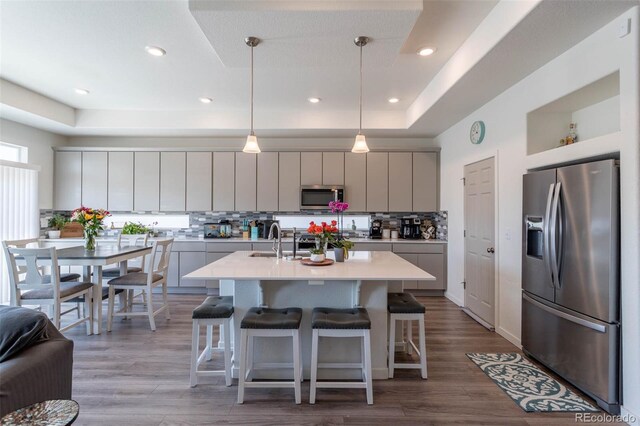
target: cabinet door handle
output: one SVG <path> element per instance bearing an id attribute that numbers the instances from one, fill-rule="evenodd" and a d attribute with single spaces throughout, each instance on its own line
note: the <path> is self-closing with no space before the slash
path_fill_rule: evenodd
<path id="1" fill-rule="evenodd" d="M 493 247 L 489 247 L 488 249 L 487 247 L 487 252 L 490 253 L 495 253 L 495 249 Z"/>

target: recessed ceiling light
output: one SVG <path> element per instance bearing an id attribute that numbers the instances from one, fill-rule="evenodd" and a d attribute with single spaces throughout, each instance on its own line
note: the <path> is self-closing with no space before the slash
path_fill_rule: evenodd
<path id="1" fill-rule="evenodd" d="M 399 102 L 399 99 L 395 97 L 393 97 L 388 99 L 388 102 L 394 104 Z"/>
<path id="2" fill-rule="evenodd" d="M 145 49 L 149 54 L 153 56 L 160 57 L 166 55 L 166 51 L 163 49 L 159 47 L 155 46 L 146 46 Z"/>
<path id="3" fill-rule="evenodd" d="M 207 104 L 211 103 L 212 102 L 212 98 L 204 97 L 200 97 L 199 99 L 202 103 Z"/>
<path id="4" fill-rule="evenodd" d="M 76 88 L 75 91 L 76 94 L 82 95 L 86 95 L 90 93 L 89 90 L 81 88 Z"/>
<path id="5" fill-rule="evenodd" d="M 318 103 L 322 100 L 320 98 L 316 97 L 312 97 L 308 98 L 308 100 L 310 103 Z"/>
<path id="6" fill-rule="evenodd" d="M 436 48 L 428 47 L 426 47 L 419 50 L 418 53 L 421 56 L 429 56 L 436 52 Z"/>

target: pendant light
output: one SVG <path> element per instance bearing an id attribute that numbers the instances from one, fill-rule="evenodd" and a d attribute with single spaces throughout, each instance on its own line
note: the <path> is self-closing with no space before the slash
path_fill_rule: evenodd
<path id="1" fill-rule="evenodd" d="M 362 80 L 363 68 L 362 53 L 363 47 L 369 42 L 369 38 L 364 36 L 358 36 L 354 41 L 356 45 L 360 48 L 360 85 L 359 108 L 359 131 L 355 139 L 355 142 L 352 149 L 352 153 L 365 153 L 369 152 L 366 140 L 365 135 L 362 134 Z"/>
<path id="2" fill-rule="evenodd" d="M 250 81 L 251 79 L 250 88 L 250 133 L 247 138 L 246 143 L 243 149 L 243 152 L 248 153 L 260 153 L 261 151 L 258 144 L 257 137 L 255 136 L 253 124 L 254 123 L 253 116 L 253 92 L 254 94 L 253 85 L 253 74 L 254 70 L 253 59 L 253 53 L 254 47 L 260 43 L 260 39 L 256 37 L 245 37 L 245 42 L 251 49 L 251 74 Z"/>

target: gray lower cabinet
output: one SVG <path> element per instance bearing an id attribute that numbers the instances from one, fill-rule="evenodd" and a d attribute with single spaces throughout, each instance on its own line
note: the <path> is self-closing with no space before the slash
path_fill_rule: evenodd
<path id="1" fill-rule="evenodd" d="M 411 243 L 397 243 L 393 245 L 393 252 L 399 256 L 429 273 L 435 277 L 435 281 L 428 281 L 424 280 L 414 281 L 407 281 L 403 284 L 405 289 L 430 290 L 446 290 L 447 282 L 446 270 L 447 258 L 447 247 L 445 244 Z"/>
<path id="2" fill-rule="evenodd" d="M 179 253 L 171 253 L 169 261 L 169 265 L 167 273 L 167 287 L 178 287 L 180 282 L 179 261 Z"/>
<path id="3" fill-rule="evenodd" d="M 206 265 L 206 254 L 203 250 L 199 252 L 179 252 L 180 287 L 203 287 L 207 284 L 205 280 L 198 280 L 182 279 L 185 275 L 198 269 Z"/>

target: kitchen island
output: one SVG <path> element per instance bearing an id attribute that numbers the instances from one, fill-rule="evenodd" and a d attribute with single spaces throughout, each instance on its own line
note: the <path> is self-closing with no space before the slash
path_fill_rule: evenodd
<path id="1" fill-rule="evenodd" d="M 433 276 L 393 253 L 388 251 L 375 252 L 365 251 L 352 252 L 346 262 L 325 266 L 306 266 L 295 260 L 276 259 L 271 252 L 237 251 L 188 274 L 182 279 L 209 280 L 220 280 L 220 294 L 234 296 L 234 328 L 232 338 L 234 353 L 239 353 L 239 341 L 233 337 L 240 334 L 240 322 L 250 307 L 263 306 L 275 308 L 298 307 L 304 309 L 301 328 L 304 370 L 305 379 L 309 377 L 311 345 L 311 332 L 310 317 L 313 307 L 326 307 L 345 308 L 361 306 L 368 310 L 371 320 L 372 374 L 374 379 L 386 379 L 388 375 L 387 364 L 387 292 L 392 291 L 401 291 L 403 280 L 434 280 Z M 356 339 L 332 339 L 321 343 L 320 362 L 357 362 L 360 356 L 360 342 Z M 291 343 L 281 339 L 259 339 L 255 344 L 256 362 L 291 362 Z M 360 371 L 324 370 L 319 372 L 319 378 L 359 378 Z M 256 372 L 256 378 L 277 378 L 288 377 L 290 372 L 270 371 Z M 233 375 L 237 377 L 237 366 L 234 364 Z"/>

